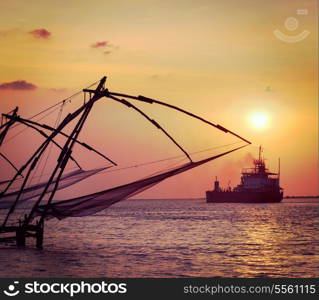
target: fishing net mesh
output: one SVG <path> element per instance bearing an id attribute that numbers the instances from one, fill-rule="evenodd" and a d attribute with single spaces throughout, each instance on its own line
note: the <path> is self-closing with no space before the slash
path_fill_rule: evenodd
<path id="1" fill-rule="evenodd" d="M 99 172 L 108 168 L 107 166 L 103 168 L 99 168 L 90 170 L 83 170 L 81 169 L 70 172 L 62 176 L 59 183 L 57 190 L 61 190 L 66 188 L 79 182 L 89 177 L 94 175 Z M 46 181 L 41 183 L 37 184 L 24 189 L 17 204 L 18 206 L 26 201 L 34 198 L 41 195 L 43 188 L 47 185 Z M 10 208 L 13 202 L 17 197 L 20 191 L 18 190 L 4 195 L 0 199 L 0 209 Z M 48 193 L 52 191 L 57 180 L 53 180 L 48 189 L 47 192 Z"/>
<path id="2" fill-rule="evenodd" d="M 217 158 L 239 149 L 243 147 L 239 147 L 232 150 L 195 162 L 190 162 L 181 166 L 165 172 L 143 179 L 135 181 L 130 183 L 106 190 L 76 198 L 56 202 L 49 205 L 41 205 L 37 207 L 34 217 L 40 215 L 44 214 L 46 219 L 56 218 L 61 219 L 68 217 L 79 217 L 91 215 L 107 208 L 113 204 L 126 199 L 139 193 L 170 177 L 174 176 L 196 167 L 204 164 Z"/>

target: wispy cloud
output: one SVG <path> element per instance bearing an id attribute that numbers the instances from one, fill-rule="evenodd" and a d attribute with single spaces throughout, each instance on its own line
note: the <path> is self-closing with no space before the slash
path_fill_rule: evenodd
<path id="1" fill-rule="evenodd" d="M 267 86 L 265 89 L 265 92 L 274 92 L 274 90 L 271 86 Z"/>
<path id="2" fill-rule="evenodd" d="M 153 74 L 149 76 L 151 79 L 156 80 L 163 80 L 170 79 L 172 75 L 173 74 L 168 73 L 166 74 Z"/>
<path id="3" fill-rule="evenodd" d="M 1 83 L 0 86 L 0 90 L 34 90 L 38 87 L 37 86 L 24 80 L 16 80 L 18 81 L 7 82 Z"/>
<path id="4" fill-rule="evenodd" d="M 33 35 L 33 37 L 41 39 L 47 39 L 51 36 L 51 32 L 50 32 L 47 30 L 43 28 L 41 29 L 35 29 L 29 32 L 29 33 Z"/>
<path id="5" fill-rule="evenodd" d="M 24 33 L 20 28 L 11 28 L 13 29 L 5 30 L 0 30 L 0 37 L 6 37 L 19 34 Z"/>
<path id="6" fill-rule="evenodd" d="M 48 90 L 56 93 L 63 93 L 67 91 L 67 88 L 51 88 Z"/>
<path id="7" fill-rule="evenodd" d="M 94 43 L 89 47 L 97 49 L 96 48 L 102 49 L 101 50 L 104 55 L 109 55 L 113 53 L 114 51 L 119 49 L 119 47 L 110 43 L 109 41 L 98 41 Z"/>
<path id="8" fill-rule="evenodd" d="M 100 42 L 98 41 L 91 45 L 92 48 L 101 48 L 105 47 L 110 46 L 109 42 L 105 41 L 100 41 Z"/>

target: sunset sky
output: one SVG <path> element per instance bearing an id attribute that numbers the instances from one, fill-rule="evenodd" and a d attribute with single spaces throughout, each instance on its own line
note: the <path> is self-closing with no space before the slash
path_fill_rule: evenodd
<path id="1" fill-rule="evenodd" d="M 281 183 L 286 195 L 318 195 L 318 39 L 318 2 L 314 0 L 306 1 L 284 0 L 264 1 L 232 0 L 228 1 L 214 0 L 135 1 L 109 0 L 90 1 L 74 0 L 36 1 L 0 0 L 0 113 L 8 112 L 18 105 L 22 116 L 28 117 L 98 80 L 104 75 L 108 76 L 107 87 L 113 91 L 152 97 L 184 108 L 232 130 L 251 141 L 252 145 L 219 160 L 162 183 L 146 193 L 144 197 L 203 197 L 206 190 L 212 187 L 212 181 L 215 176 L 219 177 L 222 185 L 227 186 L 230 179 L 233 186 L 239 182 L 241 167 L 248 167 L 251 162 L 248 158 L 257 155 L 259 144 L 263 145 L 266 162 L 272 171 L 277 171 L 277 160 L 281 158 Z M 161 149 L 168 158 L 177 154 L 153 138 L 152 129 L 144 133 L 143 120 L 137 122 L 134 116 L 117 114 L 119 108 L 103 103 L 92 114 L 86 130 L 80 137 L 106 153 L 120 153 L 122 157 L 128 149 L 127 140 L 135 141 L 134 149 L 149 161 L 147 147 Z M 156 108 L 151 112 L 155 118 L 157 112 L 162 124 L 174 129 L 181 143 L 184 137 L 189 150 L 197 150 L 213 145 L 218 146 L 227 143 L 226 139 L 215 140 L 209 145 L 207 129 L 170 114 Z M 19 166 L 22 162 L 16 143 L 9 142 L 3 146 L 3 151 Z M 281 40 L 273 33 L 278 30 L 288 37 L 301 37 L 300 40 Z M 120 122 L 114 127 L 106 126 L 113 120 L 115 125 L 117 118 Z M 22 138 L 22 143 L 29 147 L 30 141 Z M 118 138 L 118 143 L 110 143 L 108 137 L 113 141 Z M 103 188 L 101 176 L 98 188 Z M 142 131 L 143 135 L 136 137 Z"/>

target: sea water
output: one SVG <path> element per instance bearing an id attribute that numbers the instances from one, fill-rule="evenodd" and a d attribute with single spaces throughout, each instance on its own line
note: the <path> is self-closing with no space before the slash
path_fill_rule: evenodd
<path id="1" fill-rule="evenodd" d="M 70 218 L 60 221 L 53 219 L 45 223 L 44 250 L 35 249 L 35 240 L 28 238 L 26 247 L 21 249 L 9 244 L 0 244 L 0 277 L 319 277 L 319 238 L 318 234 L 319 224 L 319 209 L 318 201 L 314 199 L 285 199 L 282 203 L 262 204 L 212 204 L 207 204 L 204 199 L 140 200 L 131 199 L 121 202 L 93 216 L 78 218 Z"/>

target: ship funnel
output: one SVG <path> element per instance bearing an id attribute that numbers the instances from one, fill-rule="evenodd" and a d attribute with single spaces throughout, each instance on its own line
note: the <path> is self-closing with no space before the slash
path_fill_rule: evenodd
<path id="1" fill-rule="evenodd" d="M 219 191 L 220 190 L 219 185 L 219 181 L 217 180 L 217 176 L 216 176 L 214 184 L 214 191 Z"/>

